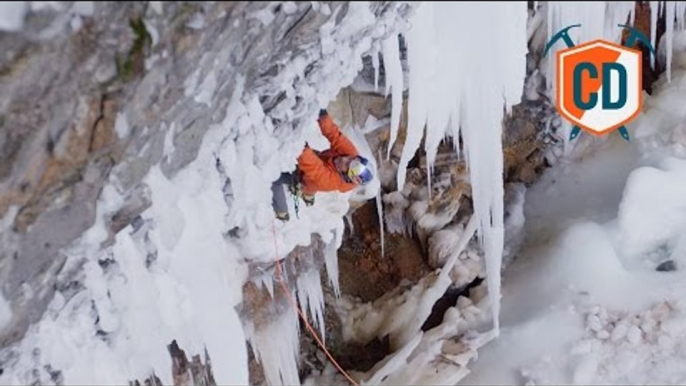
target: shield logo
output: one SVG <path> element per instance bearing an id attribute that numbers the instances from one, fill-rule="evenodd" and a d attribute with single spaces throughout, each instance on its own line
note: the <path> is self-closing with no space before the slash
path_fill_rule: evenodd
<path id="1" fill-rule="evenodd" d="M 643 103 L 642 86 L 642 51 L 629 48 L 602 40 L 595 40 L 590 42 L 562 50 L 557 52 L 557 109 L 560 114 L 579 128 L 596 135 L 602 135 L 620 128 L 639 114 Z"/>

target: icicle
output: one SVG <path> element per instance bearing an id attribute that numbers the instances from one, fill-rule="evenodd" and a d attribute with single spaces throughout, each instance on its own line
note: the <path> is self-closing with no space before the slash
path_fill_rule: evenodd
<path id="1" fill-rule="evenodd" d="M 298 371 L 297 360 L 300 351 L 299 340 L 299 326 L 297 312 L 287 304 L 284 313 L 262 326 L 249 337 L 256 358 L 262 364 L 267 383 L 271 385 L 299 385 L 300 381 Z"/>
<path id="2" fill-rule="evenodd" d="M 271 276 L 269 275 L 263 275 L 259 277 L 260 282 L 261 280 L 261 285 L 267 289 L 272 299 L 274 298 L 274 289 L 273 280 Z"/>
<path id="3" fill-rule="evenodd" d="M 399 126 L 403 100 L 403 77 L 402 68 L 400 60 L 399 43 L 397 35 L 393 35 L 382 42 L 382 50 L 385 69 L 385 79 L 386 85 L 385 94 L 387 97 L 390 89 L 392 90 L 392 107 L 390 133 L 387 158 L 390 159 L 391 150 L 396 139 Z"/>
<path id="4" fill-rule="evenodd" d="M 651 23 L 651 43 L 652 47 L 656 48 L 657 26 L 658 15 L 659 9 L 659 1 L 650 1 Z M 651 65 L 651 69 L 655 69 L 655 56 L 650 54 Z"/>
<path id="5" fill-rule="evenodd" d="M 377 211 L 378 215 L 380 229 L 382 258 L 382 260 L 385 256 L 384 224 L 383 209 L 383 204 L 381 196 L 381 189 L 379 189 L 376 198 Z"/>
<path id="6" fill-rule="evenodd" d="M 666 54 L 666 65 L 667 81 L 671 83 L 671 74 L 673 50 L 674 21 L 675 18 L 676 4 L 672 1 L 667 1 L 665 5 L 665 20 L 666 28 L 665 32 Z"/>
<path id="7" fill-rule="evenodd" d="M 679 30 L 684 30 L 686 27 L 686 2 L 682 1 L 678 1 L 676 4 L 676 28 Z"/>
<path id="8" fill-rule="evenodd" d="M 378 92 L 378 88 L 379 68 L 379 55 L 378 48 L 375 47 L 373 51 L 371 56 L 372 60 L 372 65 L 374 69 L 374 88 L 375 92 Z"/>
<path id="9" fill-rule="evenodd" d="M 297 279 L 297 297 L 302 311 L 307 310 L 313 323 L 313 327 L 318 327 L 322 341 L 325 342 L 325 327 L 323 315 L 324 305 L 324 297 L 321 284 L 321 279 L 319 271 L 316 267 L 311 267 L 308 271 L 300 273 Z"/>
<path id="10" fill-rule="evenodd" d="M 408 56 L 408 65 L 410 69 L 409 84 L 410 95 L 408 101 L 408 124 L 406 137 L 397 172 L 397 190 L 402 191 L 404 187 L 408 162 L 414 157 L 416 151 L 420 145 L 428 113 L 429 102 L 438 99 L 435 92 L 432 99 L 432 89 L 438 86 L 432 78 L 433 67 L 436 61 L 432 54 L 435 42 L 433 21 L 434 17 L 433 10 L 436 5 L 432 3 L 422 3 L 417 10 L 411 21 L 413 27 L 407 34 Z M 460 71 L 453 62 L 453 71 Z"/>
<path id="11" fill-rule="evenodd" d="M 346 224 L 347 223 L 350 230 L 350 234 L 353 235 L 354 235 L 354 224 L 352 218 L 352 213 L 349 213 L 344 216 L 346 220 Z"/>
<path id="12" fill-rule="evenodd" d="M 332 240 L 325 248 L 325 264 L 328 277 L 333 289 L 334 293 L 337 298 L 340 297 L 340 290 L 338 278 L 339 278 L 338 260 L 336 243 Z M 336 233 L 343 233 L 340 230 Z"/>

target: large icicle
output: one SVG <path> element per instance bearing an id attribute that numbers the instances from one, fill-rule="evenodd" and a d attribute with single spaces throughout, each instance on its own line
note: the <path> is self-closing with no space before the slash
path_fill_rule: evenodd
<path id="1" fill-rule="evenodd" d="M 652 47 L 656 48 L 657 28 L 657 22 L 659 14 L 660 5 L 660 1 L 650 1 L 651 23 L 651 43 Z M 654 70 L 655 66 L 655 56 L 651 55 L 651 66 Z"/>
<path id="2" fill-rule="evenodd" d="M 408 34 L 408 63 L 410 70 L 410 97 L 408 103 L 408 133 L 398 170 L 398 188 L 404 187 L 407 162 L 413 157 L 420 143 L 425 124 L 427 132 L 428 157 L 435 156 L 435 147 L 445 134 L 456 136 L 460 131 L 464 138 L 464 153 L 469 167 L 480 240 L 485 252 L 489 288 L 495 331 L 499 330 L 500 277 L 503 242 L 503 159 L 501 138 L 503 110 L 520 101 L 524 84 L 527 47 L 526 34 L 527 2 L 506 3 L 422 3 L 411 21 L 412 28 Z M 487 28 L 482 20 L 489 20 Z"/>
<path id="3" fill-rule="evenodd" d="M 338 260 L 337 249 L 337 245 L 333 242 L 326 245 L 325 252 L 325 264 L 328 277 L 333 289 L 334 293 L 336 297 L 340 297 L 340 288 L 338 279 L 339 275 Z M 340 233 L 342 234 L 342 230 Z"/>
<path id="4" fill-rule="evenodd" d="M 377 49 L 373 49 L 371 57 L 372 61 L 372 66 L 374 70 L 374 88 L 375 92 L 378 92 L 378 87 L 379 69 L 380 65 L 379 60 L 379 53 Z"/>
<path id="5" fill-rule="evenodd" d="M 299 326 L 297 313 L 290 305 L 284 304 L 287 308 L 271 322 L 266 324 L 259 330 L 248 334 L 254 355 L 262 365 L 268 384 L 273 385 L 299 385 L 300 381 L 296 359 L 297 359 L 300 351 L 299 338 Z"/>
<path id="6" fill-rule="evenodd" d="M 664 6 L 665 8 L 665 17 L 666 23 L 665 36 L 666 60 L 665 58 L 666 65 L 667 81 L 671 83 L 671 75 L 673 47 L 674 25 L 674 20 L 676 12 L 676 4 L 671 1 L 667 1 Z"/>
<path id="7" fill-rule="evenodd" d="M 382 42 L 382 50 L 385 73 L 385 95 L 388 96 L 389 88 L 392 93 L 392 108 L 390 132 L 390 136 L 388 148 L 388 157 L 390 157 L 391 150 L 395 141 L 399 127 L 401 110 L 402 110 L 403 76 L 400 58 L 398 35 L 393 35 Z"/>
<path id="8" fill-rule="evenodd" d="M 301 310 L 307 310 L 313 323 L 313 326 L 319 330 L 322 341 L 325 342 L 325 328 L 323 315 L 324 307 L 324 298 L 319 270 L 313 266 L 305 272 L 301 272 L 297 279 L 297 295 Z"/>

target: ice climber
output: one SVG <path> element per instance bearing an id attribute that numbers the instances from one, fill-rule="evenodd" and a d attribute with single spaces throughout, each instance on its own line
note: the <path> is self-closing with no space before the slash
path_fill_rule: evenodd
<path id="1" fill-rule="evenodd" d="M 350 140 L 343 135 L 326 110 L 322 109 L 319 114 L 318 123 L 322 133 L 330 143 L 330 148 L 321 152 L 311 149 L 307 143 L 297 160 L 297 167 L 295 173 L 282 173 L 279 179 L 272 184 L 273 199 L 272 204 L 277 218 L 284 221 L 289 221 L 289 215 L 285 192 L 282 186 L 287 185 L 294 196 L 302 198 L 306 205 L 310 206 L 314 204 L 315 193 L 322 191 L 332 191 L 347 192 L 359 186 L 369 183 L 373 178 L 371 167 L 367 159 L 359 155 L 357 150 Z"/>

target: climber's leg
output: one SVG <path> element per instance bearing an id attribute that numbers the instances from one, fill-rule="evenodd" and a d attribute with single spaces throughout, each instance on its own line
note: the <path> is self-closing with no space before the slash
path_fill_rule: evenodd
<path id="1" fill-rule="evenodd" d="M 284 185 L 289 185 L 292 181 L 292 175 L 289 173 L 282 173 L 280 177 L 273 183 L 271 188 L 273 196 L 272 201 L 273 208 L 275 212 L 276 217 L 284 221 L 289 221 L 288 207 L 285 194 Z"/>

